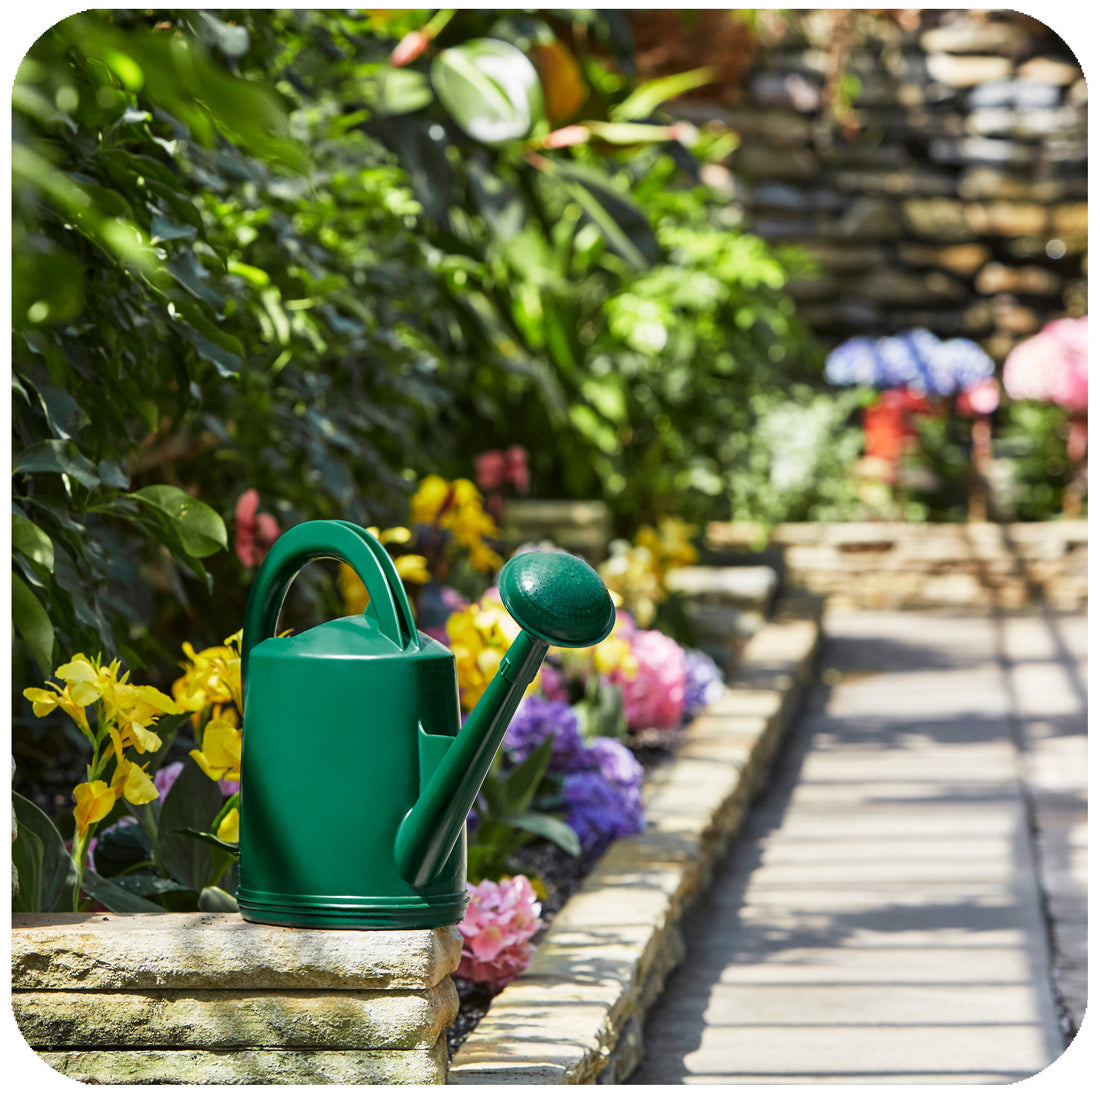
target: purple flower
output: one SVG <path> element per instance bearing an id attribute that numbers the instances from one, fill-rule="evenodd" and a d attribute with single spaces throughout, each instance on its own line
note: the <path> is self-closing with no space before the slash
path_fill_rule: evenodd
<path id="1" fill-rule="evenodd" d="M 161 768 L 154 774 L 153 781 L 162 801 L 175 782 L 183 768 L 183 762 L 177 761 Z"/>
<path id="2" fill-rule="evenodd" d="M 593 740 L 587 752 L 588 760 L 606 780 L 625 793 L 631 793 L 639 797 L 643 773 L 642 767 L 630 750 L 622 743 L 616 739 L 601 737 Z"/>
<path id="3" fill-rule="evenodd" d="M 567 775 L 564 784 L 563 795 L 567 810 L 566 823 L 576 832 L 583 851 L 591 850 L 606 838 L 627 835 L 640 831 L 645 826 L 640 801 L 610 781 L 598 770 Z"/>
<path id="4" fill-rule="evenodd" d="M 522 701 L 506 733 L 503 744 L 515 763 L 521 763 L 549 736 L 554 736 L 554 743 L 548 768 L 559 773 L 571 773 L 586 768 L 586 751 L 580 735 L 576 714 L 566 702 L 548 700 L 532 694 Z"/>
<path id="5" fill-rule="evenodd" d="M 687 679 L 685 687 L 684 712 L 686 716 L 693 716 L 722 695 L 722 674 L 714 660 L 703 652 L 698 650 L 686 650 L 685 659 Z"/>

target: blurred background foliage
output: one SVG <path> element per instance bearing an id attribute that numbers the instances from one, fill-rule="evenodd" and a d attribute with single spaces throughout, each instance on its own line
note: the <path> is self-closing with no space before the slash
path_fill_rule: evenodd
<path id="1" fill-rule="evenodd" d="M 708 77 L 699 71 L 638 84 L 626 19 L 618 12 L 90 11 L 57 23 L 29 51 L 14 86 L 13 588 L 17 682 L 74 650 L 118 652 L 131 667 L 176 660 L 181 639 L 210 645 L 238 626 L 251 572 L 227 548 L 235 500 L 252 488 L 282 525 L 327 516 L 380 525 L 407 520 L 407 493 L 423 474 L 470 475 L 473 455 L 493 446 L 526 445 L 536 497 L 606 498 L 623 533 L 657 517 L 795 519 L 843 517 L 857 502 L 842 471 L 859 450 L 852 403 L 820 395 L 820 358 L 783 287 L 807 262 L 744 232 L 726 198 L 705 182 L 705 166 L 728 155 L 734 134 L 669 123 L 661 104 Z M 325 596 L 324 576 L 305 577 L 301 597 Z"/>

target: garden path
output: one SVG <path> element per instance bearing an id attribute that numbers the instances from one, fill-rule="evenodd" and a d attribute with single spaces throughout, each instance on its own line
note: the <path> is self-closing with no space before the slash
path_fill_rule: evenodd
<path id="1" fill-rule="evenodd" d="M 822 684 L 810 698 L 769 787 L 685 928 L 687 957 L 646 1022 L 645 1058 L 630 1083 L 1011 1082 L 1034 1074 L 1057 1058 L 1082 1017 L 1085 986 L 1086 620 L 1042 611 L 1019 615 L 947 615 L 930 612 L 835 612 L 826 616 Z"/>

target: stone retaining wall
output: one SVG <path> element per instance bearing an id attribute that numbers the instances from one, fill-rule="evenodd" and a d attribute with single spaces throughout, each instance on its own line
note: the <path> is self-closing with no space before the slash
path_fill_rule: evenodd
<path id="1" fill-rule="evenodd" d="M 1065 41 L 1039 21 L 1010 11 L 928 9 L 893 13 L 821 9 L 785 12 L 780 31 L 765 11 L 749 70 L 724 73 L 697 98 L 677 101 L 676 112 L 695 122 L 719 121 L 738 131 L 742 144 L 728 161 L 734 177 L 711 167 L 707 179 L 727 189 L 749 229 L 776 243 L 801 245 L 818 259 L 822 277 L 799 279 L 790 286 L 802 317 L 831 344 L 855 334 L 883 334 L 923 325 L 942 337 L 961 335 L 976 339 L 999 361 L 1016 342 L 1053 317 L 1087 312 L 1087 90 L 1080 68 Z M 685 60 L 673 47 L 661 45 L 670 62 Z M 849 72 L 850 108 L 838 79 Z"/>
<path id="2" fill-rule="evenodd" d="M 769 532 L 754 523 L 710 523 L 706 541 L 712 550 L 728 559 L 771 559 L 782 572 L 785 589 L 803 588 L 826 596 L 838 607 L 883 608 L 984 606 L 1020 607 L 1043 597 L 1057 609 L 1074 610 L 1087 605 L 1087 524 L 1085 520 L 1014 524 L 798 523 L 778 525 Z"/>
<path id="3" fill-rule="evenodd" d="M 75 1080 L 100 1084 L 440 1084 L 446 1079 L 446 1027 L 457 1013 L 458 997 L 450 976 L 459 961 L 462 939 L 456 928 L 415 931 L 300 930 L 246 923 L 236 914 L 41 914 L 13 916 L 13 1013 L 26 1040 L 49 1066 Z"/>

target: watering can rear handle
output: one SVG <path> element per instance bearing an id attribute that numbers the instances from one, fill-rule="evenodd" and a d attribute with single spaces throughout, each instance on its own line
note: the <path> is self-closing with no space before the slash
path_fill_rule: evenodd
<path id="1" fill-rule="evenodd" d="M 290 586 L 301 569 L 311 562 L 320 559 L 337 559 L 350 565 L 363 581 L 370 596 L 370 606 L 384 635 L 401 650 L 417 638 L 417 633 L 406 597 L 391 561 L 388 570 L 380 561 L 380 556 L 389 559 L 383 547 L 365 530 L 351 524 L 337 521 L 310 521 L 292 527 L 276 541 L 262 563 L 253 584 L 247 605 L 241 650 L 242 662 L 242 681 L 246 680 L 249 654 L 254 646 L 274 633 L 281 607 Z"/>

